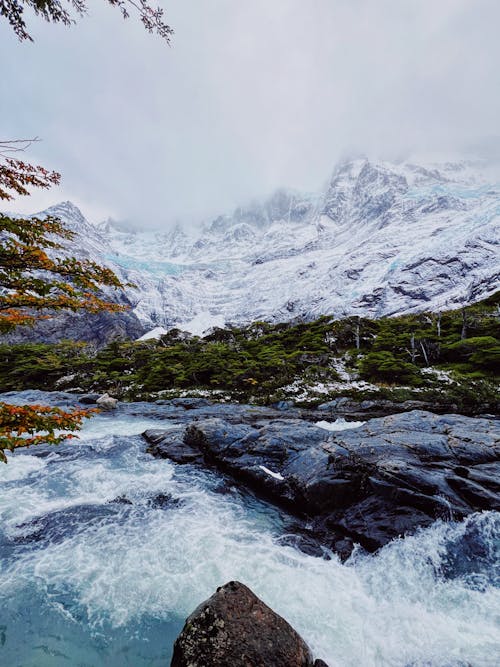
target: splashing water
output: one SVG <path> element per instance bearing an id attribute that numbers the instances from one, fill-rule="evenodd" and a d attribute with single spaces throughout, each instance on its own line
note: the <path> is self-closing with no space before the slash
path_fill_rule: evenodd
<path id="1" fill-rule="evenodd" d="M 498 558 L 500 526 L 499 514 L 483 513 L 458 524 L 439 522 L 413 536 L 397 540 L 373 556 L 358 552 L 346 563 L 312 557 L 279 542 L 285 527 L 284 517 L 268 505 L 225 484 L 216 474 L 151 458 L 139 433 L 159 421 L 101 414 L 85 425 L 80 441 L 55 448 L 17 452 L 0 471 L 0 664 L 8 666 L 151 667 L 168 666 L 173 642 L 188 614 L 220 585 L 235 578 L 250 586 L 264 601 L 286 618 L 330 666 L 496 666 L 500 648 L 500 608 Z"/>

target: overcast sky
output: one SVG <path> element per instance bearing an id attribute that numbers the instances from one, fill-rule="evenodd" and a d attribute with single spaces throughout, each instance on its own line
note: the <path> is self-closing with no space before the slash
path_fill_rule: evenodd
<path id="1" fill-rule="evenodd" d="M 0 138 L 42 137 L 43 141 L 30 149 L 29 157 L 63 173 L 62 186 L 17 201 L 9 208 L 29 212 L 64 199 L 72 199 L 94 222 L 109 215 L 146 226 L 204 217 L 265 194 L 282 185 L 311 190 L 322 187 L 338 158 L 356 153 L 392 159 L 415 155 L 454 153 L 479 144 L 489 150 L 500 133 L 500 4 L 499 0 L 213 0 L 160 0 L 169 22 L 175 29 L 171 47 L 145 32 L 137 20 L 122 21 L 119 12 L 99 0 L 90 0 L 90 14 L 71 28 L 46 24 L 30 15 L 34 44 L 18 42 L 4 19 L 0 17 Z"/>

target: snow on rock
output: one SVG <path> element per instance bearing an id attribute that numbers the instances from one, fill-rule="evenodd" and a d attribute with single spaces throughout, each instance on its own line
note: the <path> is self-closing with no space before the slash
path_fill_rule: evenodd
<path id="1" fill-rule="evenodd" d="M 168 330 L 162 327 L 156 327 L 135 340 L 140 341 L 145 341 L 154 339 L 158 340 L 164 334 L 168 333 Z"/>
<path id="2" fill-rule="evenodd" d="M 272 471 L 266 467 L 262 465 L 259 465 L 260 470 L 261 469 L 267 474 L 275 479 L 282 481 L 285 478 L 279 473 L 277 473 Z"/>
<path id="3" fill-rule="evenodd" d="M 201 336 L 210 330 L 216 327 L 223 328 L 225 325 L 224 317 L 221 315 L 212 315 L 209 311 L 199 313 L 190 321 L 182 324 L 179 328 L 195 335 Z"/>

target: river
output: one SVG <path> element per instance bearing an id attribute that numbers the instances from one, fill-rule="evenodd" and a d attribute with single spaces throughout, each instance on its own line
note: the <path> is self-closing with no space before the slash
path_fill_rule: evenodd
<path id="1" fill-rule="evenodd" d="M 151 458 L 140 434 L 149 427 L 165 427 L 166 422 L 150 417 L 102 414 L 85 423 L 80 439 L 56 447 L 20 450 L 0 466 L 0 666 L 5 667 L 168 667 L 174 640 L 189 613 L 218 586 L 234 578 L 246 584 L 269 605 L 286 618 L 330 667 L 410 666 L 445 667 L 498 665 L 500 656 L 499 515 L 491 512 L 475 515 L 460 523 L 437 523 L 415 535 L 392 542 L 375 555 L 357 552 L 343 565 L 336 557 L 318 558 L 298 551 L 283 540 L 289 519 L 271 505 L 233 487 L 215 473 Z"/>

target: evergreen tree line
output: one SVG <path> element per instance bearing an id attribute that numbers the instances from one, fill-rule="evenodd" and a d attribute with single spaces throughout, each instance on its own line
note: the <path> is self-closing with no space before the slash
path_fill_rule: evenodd
<path id="1" fill-rule="evenodd" d="M 226 390 L 240 398 L 257 397 L 271 400 L 279 389 L 296 380 L 332 382 L 339 379 L 334 366 L 340 356 L 361 379 L 390 387 L 392 385 L 426 388 L 432 384 L 430 376 L 421 370 L 429 367 L 448 371 L 457 382 L 485 381 L 491 383 L 497 382 L 500 357 L 500 293 L 473 305 L 440 313 L 425 313 L 378 319 L 351 317 L 338 320 L 325 316 L 311 322 L 273 324 L 258 322 L 246 327 L 217 329 L 201 339 L 174 329 L 157 341 L 114 341 L 101 350 L 85 343 L 66 341 L 56 344 L 30 343 L 0 346 L 0 389 L 4 391 L 29 388 L 48 389 L 77 387 L 85 391 L 109 391 L 124 399 L 144 398 L 165 390 L 204 388 Z"/>

